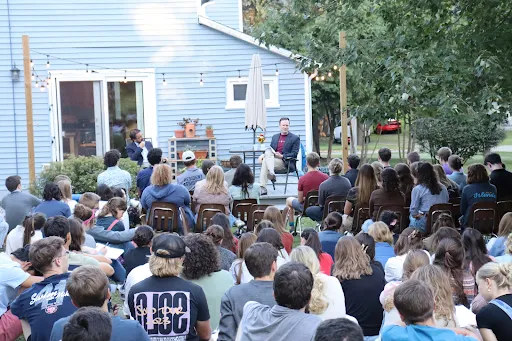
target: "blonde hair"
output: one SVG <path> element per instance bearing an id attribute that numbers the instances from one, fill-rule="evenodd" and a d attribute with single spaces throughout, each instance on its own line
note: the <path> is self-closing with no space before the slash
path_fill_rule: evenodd
<path id="1" fill-rule="evenodd" d="M 512 212 L 508 212 L 504 214 L 499 223 L 498 237 L 499 236 L 507 236 L 511 234 L 512 232 Z"/>
<path id="2" fill-rule="evenodd" d="M 343 162 L 342 160 L 338 158 L 335 158 L 331 160 L 328 166 L 330 174 L 333 175 L 338 175 L 342 173 L 343 171 Z"/>
<path id="3" fill-rule="evenodd" d="M 150 180 L 152 185 L 157 186 L 164 186 L 171 183 L 172 181 L 172 169 L 169 165 L 165 164 L 158 164 L 153 167 L 153 171 Z"/>
<path id="4" fill-rule="evenodd" d="M 78 203 L 83 205 L 91 209 L 97 209 L 101 198 L 95 193 L 90 192 L 86 192 L 81 195 L 79 200 Z"/>
<path id="5" fill-rule="evenodd" d="M 434 296 L 434 319 L 439 320 L 445 320 L 445 326 L 446 328 L 451 320 L 457 327 L 457 321 L 455 317 L 455 307 L 452 296 L 452 291 L 449 277 L 440 267 L 428 264 L 417 269 L 412 275 L 410 279 L 418 280 L 427 284 L 432 289 Z"/>
<path id="6" fill-rule="evenodd" d="M 375 242 L 385 242 L 391 245 L 393 244 L 393 236 L 387 224 L 381 221 L 379 221 L 370 225 L 368 232 L 368 234 L 374 238 Z"/>
<path id="7" fill-rule="evenodd" d="M 281 235 L 282 235 L 287 232 L 285 229 L 285 221 L 282 215 L 280 210 L 276 207 L 274 206 L 270 206 L 265 209 L 264 213 L 263 220 L 267 220 L 271 222 L 273 225 L 275 230 Z"/>
<path id="8" fill-rule="evenodd" d="M 376 161 L 372 163 L 371 164 L 371 165 L 374 170 L 376 178 L 379 184 L 380 183 L 382 182 L 381 174 L 384 168 L 381 162 Z"/>
<path id="9" fill-rule="evenodd" d="M 511 254 L 512 256 L 512 234 L 511 232 L 508 236 L 506 243 L 505 242 L 506 246 L 505 253 L 507 254 Z"/>
<path id="10" fill-rule="evenodd" d="M 364 252 L 360 243 L 352 236 L 346 236 L 339 239 L 335 248 L 335 261 L 332 275 L 340 280 L 340 281 L 352 279 L 360 279 L 362 275 L 371 275 L 373 271 L 370 265 L 370 257 Z"/>
<path id="11" fill-rule="evenodd" d="M 493 280 L 496 284 L 498 288 L 502 289 L 512 289 L 512 263 L 502 263 L 488 262 L 481 267 L 476 274 L 476 278 L 480 280 L 489 279 Z"/>
<path id="12" fill-rule="evenodd" d="M 167 277 L 174 276 L 178 277 L 181 273 L 183 268 L 183 258 L 168 258 L 158 257 L 154 255 L 151 255 L 148 262 L 150 270 L 153 275 L 157 277 Z M 160 250 L 160 253 L 164 255 L 169 254 L 166 250 Z"/>
<path id="13" fill-rule="evenodd" d="M 68 200 L 72 200 L 72 196 L 71 185 L 70 181 L 66 180 L 61 180 L 57 182 L 57 184 L 61 192 L 63 199 Z"/>
<path id="14" fill-rule="evenodd" d="M 206 181 L 205 188 L 208 193 L 213 194 L 227 194 L 227 191 L 224 185 L 224 172 L 220 166 L 215 165 L 210 168 L 206 176 Z"/>
<path id="15" fill-rule="evenodd" d="M 309 303 L 309 312 L 316 315 L 322 314 L 327 308 L 329 304 L 323 297 L 324 283 L 321 277 L 319 260 L 314 250 L 308 246 L 298 246 L 292 252 L 289 258 L 293 261 L 299 262 L 305 265 L 311 272 L 314 278 L 314 282 L 311 294 L 311 299 Z"/>

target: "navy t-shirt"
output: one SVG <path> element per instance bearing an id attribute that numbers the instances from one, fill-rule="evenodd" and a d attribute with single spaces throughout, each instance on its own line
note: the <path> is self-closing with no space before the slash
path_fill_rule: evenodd
<path id="1" fill-rule="evenodd" d="M 131 287 L 128 297 L 128 303 L 131 316 L 141 324 L 151 338 L 161 341 L 183 341 L 187 340 L 200 341 L 195 329 L 196 321 L 208 321 L 210 317 L 206 298 L 202 288 L 195 284 L 178 277 L 160 277 L 152 276 Z"/>
<path id="2" fill-rule="evenodd" d="M 23 292 L 11 305 L 11 312 L 20 319 L 24 319 L 30 324 L 31 330 L 31 341 L 49 341 L 52 328 L 55 322 L 64 317 L 72 315 L 77 309 L 72 303 L 66 288 L 66 283 L 70 273 L 64 273 L 66 274 L 50 276 L 41 282 L 35 284 L 30 288 Z"/>
<path id="3" fill-rule="evenodd" d="M 151 254 L 150 247 L 138 247 L 133 249 L 132 249 L 127 252 L 123 255 L 124 261 L 123 265 L 126 271 L 126 276 L 128 276 L 131 271 L 135 268 L 148 262 L 148 257 Z"/>

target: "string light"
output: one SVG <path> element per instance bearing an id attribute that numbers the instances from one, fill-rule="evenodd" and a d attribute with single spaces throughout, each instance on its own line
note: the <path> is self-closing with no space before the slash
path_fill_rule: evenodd
<path id="1" fill-rule="evenodd" d="M 163 85 L 167 85 L 167 83 L 165 77 L 165 73 L 162 73 L 163 79 L 163 83 L 162 81 Z"/>
<path id="2" fill-rule="evenodd" d="M 338 69 L 338 66 L 336 65 L 334 65 L 333 69 L 336 70 Z"/>
<path id="3" fill-rule="evenodd" d="M 332 72 L 329 71 L 328 73 L 328 77 L 332 77 Z"/>
<path id="4" fill-rule="evenodd" d="M 86 73 L 90 72 L 89 71 L 88 68 L 88 64 L 86 64 Z"/>
<path id="5" fill-rule="evenodd" d="M 33 82 L 35 79 L 35 77 L 34 70 L 32 70 L 31 79 Z"/>
<path id="6" fill-rule="evenodd" d="M 325 76 L 321 76 L 321 80 L 324 81 L 325 80 Z"/>
<path id="7" fill-rule="evenodd" d="M 123 82 L 126 83 L 127 83 L 127 79 L 126 75 L 127 71 L 125 69 L 125 74 Z"/>
<path id="8" fill-rule="evenodd" d="M 204 85 L 203 78 L 203 73 L 200 73 L 201 78 L 200 79 L 200 86 L 203 86 Z"/>
<path id="9" fill-rule="evenodd" d="M 240 70 L 238 70 L 239 75 L 239 79 L 241 79 L 241 77 Z"/>
<path id="10" fill-rule="evenodd" d="M 320 77 L 318 76 L 316 76 L 315 80 L 318 81 L 320 80 Z"/>
<path id="11" fill-rule="evenodd" d="M 32 59 L 30 59 L 30 67 L 33 68 L 34 67 L 34 63 Z"/>
<path id="12" fill-rule="evenodd" d="M 47 54 L 47 59 L 46 68 L 50 68 L 49 54 L 48 56 Z"/>
<path id="13" fill-rule="evenodd" d="M 47 81 L 46 81 L 48 89 L 50 87 L 51 83 L 51 74 L 49 71 L 48 76 Z"/>
<path id="14" fill-rule="evenodd" d="M 279 76 L 279 72 L 277 64 L 276 65 L 276 70 L 275 75 L 278 76 Z"/>
<path id="15" fill-rule="evenodd" d="M 45 87 L 44 84 L 41 84 L 40 91 L 43 92 L 45 91 Z"/>
<path id="16" fill-rule="evenodd" d="M 35 87 L 39 87 L 39 81 L 37 78 L 35 82 Z"/>

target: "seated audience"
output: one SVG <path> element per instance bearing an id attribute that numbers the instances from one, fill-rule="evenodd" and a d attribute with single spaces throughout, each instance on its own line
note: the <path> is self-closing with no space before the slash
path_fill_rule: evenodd
<path id="1" fill-rule="evenodd" d="M 274 229 L 278 232 L 280 236 L 285 249 L 288 254 L 292 252 L 291 251 L 293 246 L 293 235 L 287 231 L 286 232 L 285 225 L 285 221 L 283 216 L 281 212 L 276 206 L 270 206 L 265 209 L 264 215 L 262 219 L 270 221 L 273 225 Z"/>
<path id="2" fill-rule="evenodd" d="M 28 289 L 23 292 L 11 305 L 11 312 L 25 324 L 24 331 L 26 340 L 30 335 L 30 341 L 36 341 L 49 340 L 51 332 L 51 326 L 62 317 L 70 316 L 76 309 L 69 296 L 66 287 L 66 283 L 69 276 L 68 269 L 68 257 L 69 251 L 65 248 L 65 244 L 63 239 L 59 237 L 47 237 L 33 243 L 30 247 L 30 251 L 29 258 L 32 265 L 35 269 L 43 274 L 44 280 L 34 284 Z"/>
<path id="3" fill-rule="evenodd" d="M 512 333 L 511 313 L 512 309 L 512 263 L 499 264 L 491 262 L 482 266 L 477 273 L 476 277 L 477 279 L 478 289 L 481 294 L 489 303 L 478 312 L 476 318 L 477 324 L 481 335 L 484 341 L 502 341 L 509 340 Z"/>
<path id="4" fill-rule="evenodd" d="M 329 171 L 330 175 L 328 179 L 322 182 L 319 187 L 319 191 L 318 206 L 311 206 L 306 209 L 306 216 L 315 221 L 321 222 L 323 217 L 323 212 L 326 201 L 330 196 L 341 196 L 346 198 L 350 189 L 353 187 L 350 182 L 350 181 L 346 176 L 348 173 L 344 176 L 340 175 L 343 171 L 343 162 L 338 158 L 334 158 L 329 164 Z M 350 175 L 355 182 L 357 177 L 358 171 L 357 169 L 352 169 L 348 172 L 353 171 Z"/>
<path id="5" fill-rule="evenodd" d="M 373 191 L 370 197 L 369 206 L 370 212 L 370 216 L 374 222 L 378 220 L 378 213 L 380 208 L 385 205 L 390 206 L 394 206 L 405 207 L 405 195 L 399 190 L 399 180 L 395 170 L 392 168 L 385 168 L 381 174 L 382 184 L 381 188 Z M 363 226 L 363 231 L 367 232 L 367 230 Z"/>
<path id="6" fill-rule="evenodd" d="M 456 238 L 460 238 L 460 234 L 455 228 L 455 224 L 451 215 L 447 213 L 441 213 L 436 220 L 432 226 L 431 235 L 423 240 L 424 248 L 432 254 L 434 254 L 436 249 L 437 245 L 441 239 L 440 237 L 445 237 L 446 234 L 444 230 L 440 236 L 438 232 L 443 228 L 448 228 L 452 230 L 448 236 Z"/>
<path id="7" fill-rule="evenodd" d="M 356 182 L 356 186 L 349 190 L 345 203 L 343 219 L 344 223 L 344 228 L 351 228 L 356 226 L 357 222 L 353 222 L 353 219 L 360 208 L 368 209 L 370 199 L 372 192 L 379 188 L 378 185 L 374 169 L 372 166 L 365 164 L 360 168 Z"/>
<path id="8" fill-rule="evenodd" d="M 84 340 L 95 341 L 107 341 L 111 340 L 112 332 L 112 322 L 107 312 L 105 312 L 98 308 L 92 307 L 79 308 L 71 317 L 63 328 L 62 337 L 57 340 L 66 341 L 80 341 Z"/>
<path id="9" fill-rule="evenodd" d="M 127 204 L 127 209 L 123 214 L 122 219 L 121 219 L 124 226 L 125 230 L 128 230 L 130 227 L 130 218 L 128 212 L 128 210 L 130 206 L 126 194 L 122 188 L 116 187 L 112 189 L 114 196 L 114 198 L 119 198 L 124 200 Z"/>
<path id="10" fill-rule="evenodd" d="M 6 188 L 10 193 L 4 196 L 0 202 L 0 206 L 5 210 L 5 221 L 8 225 L 8 232 L 15 228 L 16 226 L 21 225 L 25 217 L 30 215 L 31 210 L 40 204 L 41 200 L 27 192 L 22 192 L 21 178 L 20 176 L 14 175 L 6 178 L 5 183 Z M 1 237 L 5 236 L 0 233 L 0 245 L 3 245 L 4 238 Z"/>
<path id="11" fill-rule="evenodd" d="M 241 163 L 237 168 L 230 182 L 229 191 L 231 196 L 233 200 L 256 199 L 259 204 L 260 197 L 260 185 L 257 183 L 255 183 L 255 179 L 251 169 L 248 165 Z"/>
<path id="12" fill-rule="evenodd" d="M 97 216 L 96 223 L 98 225 L 109 231 L 125 231 L 125 226 L 122 220 L 123 216 L 127 209 L 127 205 L 125 200 L 117 197 L 114 197 L 108 201 L 106 205 L 100 210 Z"/>
<path id="13" fill-rule="evenodd" d="M 467 183 L 467 178 L 466 174 L 464 174 L 462 167 L 462 159 L 457 155 L 451 155 L 448 160 L 448 164 L 451 170 L 452 170 L 452 174 L 448 175 L 448 179 L 452 180 L 453 181 L 458 185 L 459 189 L 459 193 L 463 193 L 462 192 Z"/>
<path id="14" fill-rule="evenodd" d="M 459 187 L 458 184 L 448 178 L 442 166 L 438 164 L 434 164 L 436 165 L 433 165 L 434 170 L 438 177 L 440 183 L 446 187 L 449 195 L 449 198 L 456 198 L 460 197 Z"/>
<path id="15" fill-rule="evenodd" d="M 487 166 L 491 173 L 489 177 L 490 179 L 490 183 L 496 187 L 497 191 L 497 201 L 510 200 L 512 199 L 512 173 L 506 170 L 504 165 L 499 154 L 495 153 L 490 153 L 485 157 L 484 161 L 484 165 Z"/>
<path id="16" fill-rule="evenodd" d="M 60 180 L 56 182 L 61 192 L 62 196 L 62 201 L 68 205 L 71 211 L 72 214 L 75 206 L 78 202 L 72 199 L 72 195 L 71 182 L 68 180 Z"/>
<path id="17" fill-rule="evenodd" d="M 420 162 L 418 165 L 417 184 L 412 191 L 410 211 L 410 227 L 415 227 L 425 232 L 426 218 L 431 206 L 435 204 L 448 203 L 449 197 L 446 187 L 439 182 L 431 164 L 427 162 Z"/>
<path id="18" fill-rule="evenodd" d="M 313 249 L 319 261 L 320 271 L 326 275 L 330 276 L 332 267 L 334 263 L 333 258 L 327 253 L 322 251 L 322 245 L 319 238 L 318 234 L 316 230 L 312 228 L 308 228 L 303 230 L 301 236 L 301 245 L 307 246 Z"/>
<path id="19" fill-rule="evenodd" d="M 471 228 L 466 228 L 462 235 L 463 246 L 464 244 L 465 257 L 464 268 L 469 269 L 471 273 L 475 276 L 480 267 L 489 262 L 494 261 L 494 257 L 489 257 L 488 255 L 483 236 L 478 230 Z"/>
<path id="20" fill-rule="evenodd" d="M 221 302 L 218 341 L 234 341 L 236 337 L 236 333 L 242 317 L 245 304 L 250 301 L 254 301 L 270 307 L 272 307 L 276 304 L 273 291 L 273 281 L 277 268 L 276 260 L 277 258 L 277 252 L 275 248 L 267 243 L 256 243 L 247 248 L 244 255 L 244 264 L 246 264 L 249 272 L 254 279 L 246 283 L 231 287 L 223 296 Z M 243 245 L 242 239 L 240 244 Z M 249 235 L 250 233 L 244 234 Z"/>
<path id="21" fill-rule="evenodd" d="M 228 186 L 231 186 L 234 178 L 235 173 L 239 165 L 242 164 L 242 158 L 238 155 L 232 155 L 229 160 L 230 168 L 229 170 L 224 173 L 225 179 L 228 184 Z"/>
<path id="22" fill-rule="evenodd" d="M 350 181 L 351 187 L 354 187 L 358 174 L 358 169 L 360 162 L 360 157 L 356 154 L 350 154 L 347 159 L 348 165 L 348 169 L 344 176 L 345 177 Z"/>
<path id="23" fill-rule="evenodd" d="M 399 188 L 401 192 L 405 195 L 405 206 L 410 207 L 412 190 L 414 187 L 414 179 L 411 174 L 411 171 L 408 165 L 403 163 L 398 163 L 394 168 L 397 174 L 399 181 Z"/>
<path id="24" fill-rule="evenodd" d="M 249 282 L 254 279 L 247 267 L 244 260 L 246 251 L 255 243 L 257 239 L 257 235 L 251 232 L 247 232 L 242 235 L 239 241 L 239 246 L 237 252 L 237 258 L 231 265 L 229 270 L 233 278 L 236 285 Z M 276 251 L 276 259 L 277 257 L 277 249 Z"/>
<path id="25" fill-rule="evenodd" d="M 403 272 L 403 265 L 409 251 L 417 249 L 422 249 L 423 244 L 422 241 L 422 235 L 420 231 L 410 227 L 404 230 L 401 234 L 396 244 L 394 245 L 394 249 L 396 256 L 388 259 L 385 266 L 385 277 L 387 283 L 394 280 L 401 280 Z M 424 252 L 428 255 L 428 252 Z"/>
<path id="26" fill-rule="evenodd" d="M 186 169 L 183 173 L 177 176 L 176 179 L 177 184 L 185 187 L 189 192 L 195 190 L 195 184 L 199 181 L 205 178 L 205 174 L 203 174 L 202 170 L 196 167 L 196 159 L 195 155 L 192 151 L 188 150 L 183 152 L 182 156 L 182 160 Z"/>
<path id="27" fill-rule="evenodd" d="M 139 171 L 136 178 L 136 183 L 139 195 L 140 198 L 144 190 L 151 184 L 150 179 L 154 169 L 154 167 L 162 162 L 162 150 L 159 148 L 152 148 L 148 153 L 147 158 L 150 166 Z"/>
<path id="28" fill-rule="evenodd" d="M 418 152 L 414 151 L 407 154 L 407 164 L 409 167 L 412 163 L 419 162 L 420 160 L 420 156 Z"/>
<path id="29" fill-rule="evenodd" d="M 269 228 L 274 229 L 274 225 L 271 221 L 263 219 L 255 226 L 253 233 L 255 233 L 257 235 L 259 235 L 262 230 L 266 228 Z"/>
<path id="30" fill-rule="evenodd" d="M 80 254 L 85 254 L 101 263 L 112 264 L 112 260 L 103 255 L 106 254 L 106 250 L 98 251 L 95 249 L 90 248 L 84 245 L 85 241 L 85 233 L 82 222 L 80 219 L 74 217 L 69 219 L 70 235 L 71 241 L 69 245 L 69 250 L 75 253 Z M 122 268 L 122 279 L 116 281 L 120 282 L 124 282 L 125 278 L 125 272 Z"/>
<path id="31" fill-rule="evenodd" d="M 362 330 L 360 326 L 356 323 L 352 321 L 347 318 L 337 318 L 323 321 L 317 328 L 315 335 L 314 341 L 331 341 L 339 339 L 345 341 L 363 341 L 364 339 Z"/>
<path id="32" fill-rule="evenodd" d="M 463 333 L 470 336 L 457 335 L 453 330 L 442 328 L 437 328 L 434 319 L 434 295 L 431 289 L 428 285 L 417 280 L 408 280 L 402 284 L 395 290 L 394 297 L 394 303 L 405 326 L 395 325 L 384 327 L 382 333 L 381 341 L 424 340 L 450 340 L 457 341 L 459 340 L 476 341 L 477 336 L 468 330 Z M 460 333 L 463 331 L 455 330 Z"/>
<path id="33" fill-rule="evenodd" d="M 381 174 L 384 168 L 384 167 L 381 162 L 376 161 L 371 163 L 371 167 L 375 170 L 374 171 L 377 181 L 378 187 L 382 187 L 382 181 Z"/>
<path id="34" fill-rule="evenodd" d="M 409 165 L 411 172 L 411 176 L 413 177 L 415 185 L 417 184 L 418 174 L 418 169 L 419 161 L 417 162 L 412 163 Z"/>
<path id="35" fill-rule="evenodd" d="M 123 265 L 126 271 L 126 276 L 135 268 L 148 262 L 148 259 L 151 254 L 151 243 L 154 236 L 154 233 L 152 228 L 146 225 L 142 225 L 137 228 L 134 235 L 133 239 L 133 243 L 135 243 L 136 247 L 126 252 L 123 256 L 124 261 Z"/>
<path id="36" fill-rule="evenodd" d="M 353 236 L 345 236 L 339 240 L 336 246 L 336 255 L 332 275 L 340 281 L 345 297 L 346 314 L 356 318 L 363 331 L 364 337 L 376 337 L 379 333 L 383 317 L 383 309 L 379 301 L 379 296 L 385 286 L 384 274 L 381 269 L 370 263 L 369 257 L 365 254 L 358 241 Z"/>
<path id="37" fill-rule="evenodd" d="M 43 238 L 42 232 L 41 230 L 44 225 L 46 221 L 45 215 L 40 213 L 36 213 L 25 218 L 22 225 L 19 225 L 12 229 L 7 236 L 5 246 L 5 253 L 9 255 L 16 250 L 32 243 Z"/>
<path id="38" fill-rule="evenodd" d="M 310 302 L 314 281 L 312 274 L 307 267 L 303 264 L 295 262 L 291 262 L 278 269 L 275 275 L 273 284 L 274 292 L 274 296 L 277 304 L 272 307 L 253 301 L 250 301 L 245 304 L 243 311 L 243 316 L 239 326 L 240 340 L 266 341 L 269 340 L 277 341 L 294 340 L 313 340 L 317 326 L 321 323 L 321 319 L 314 315 L 305 313 L 304 311 Z"/>
<path id="39" fill-rule="evenodd" d="M 43 193 L 43 200 L 38 206 L 34 208 L 33 213 L 41 213 L 45 215 L 47 219 L 57 216 L 71 217 L 71 212 L 70 207 L 65 203 L 61 201 L 62 195 L 60 190 L 56 183 L 50 182 L 45 185 Z"/>
<path id="40" fill-rule="evenodd" d="M 105 184 L 101 184 L 97 186 L 96 193 L 100 198 L 97 214 L 96 212 L 96 216 L 97 215 L 101 209 L 105 206 L 108 201 L 114 197 L 114 193 L 111 187 Z"/>
<path id="41" fill-rule="evenodd" d="M 179 277 L 183 266 L 183 261 L 189 249 L 180 237 L 169 233 L 164 233 L 154 237 L 152 245 L 152 254 L 149 259 L 149 266 L 152 276 L 145 279 L 130 288 L 127 300 L 131 317 L 140 323 L 150 336 L 160 338 L 174 338 L 196 340 L 209 340 L 211 336 L 210 316 L 204 291 L 200 286 Z M 161 316 L 158 312 L 164 299 L 167 303 L 166 307 L 172 311 L 187 311 L 186 315 L 173 314 L 173 322 L 163 329 L 160 324 L 147 323 Z"/>
<path id="42" fill-rule="evenodd" d="M 393 236 L 393 243 L 394 245 L 397 241 L 401 232 L 399 228 L 400 224 L 399 219 L 402 217 L 399 217 L 396 213 L 396 212 L 388 210 L 383 210 L 380 215 L 379 220 L 387 225 Z"/>
<path id="43" fill-rule="evenodd" d="M 450 227 L 444 226 L 437 230 L 437 232 L 430 236 L 433 239 L 431 239 L 427 249 L 430 252 L 432 260 L 434 257 L 434 255 L 441 240 L 445 239 L 446 238 L 451 238 L 459 240 L 461 240 L 461 236 L 459 232 L 454 227 Z M 423 241 L 425 246 L 425 242 L 428 238 Z"/>
<path id="44" fill-rule="evenodd" d="M 334 259 L 334 253 L 338 240 L 344 235 L 339 232 L 342 226 L 342 216 L 337 212 L 330 212 L 324 221 L 322 226 L 322 230 L 318 234 L 323 251 L 327 253 Z"/>
<path id="45" fill-rule="evenodd" d="M 119 161 L 121 157 L 121 154 L 116 148 L 105 153 L 104 159 L 104 163 L 107 168 L 106 170 L 98 175 L 97 182 L 98 186 L 104 184 L 112 188 L 115 187 L 119 187 L 124 189 L 126 193 L 129 193 L 132 185 L 132 178 L 129 172 L 125 170 L 119 169 Z"/>
<path id="46" fill-rule="evenodd" d="M 467 184 L 462 192 L 460 206 L 460 211 L 462 216 L 461 221 L 461 225 L 467 227 L 470 222 L 468 220 L 472 207 L 475 203 L 484 202 L 496 202 L 497 198 L 497 188 L 489 182 L 489 177 L 484 166 L 480 164 L 473 164 L 468 167 Z"/>
<path id="47" fill-rule="evenodd" d="M 99 269 L 89 266 L 83 266 L 72 271 L 66 284 L 66 288 L 73 304 L 79 309 L 74 315 L 61 318 L 52 327 L 49 341 L 60 341 L 65 333 L 66 327 L 79 311 L 87 307 L 95 307 L 108 314 L 108 307 L 111 296 L 110 287 L 108 279 Z M 144 340 L 149 341 L 149 336 L 137 321 L 126 319 L 122 319 L 118 316 L 114 316 L 108 320 L 112 323 L 112 336 L 108 339 L 113 341 Z M 94 325 L 98 328 L 101 328 L 94 321 Z"/>
<path id="48" fill-rule="evenodd" d="M 79 201 L 77 202 L 91 209 L 96 211 L 99 210 L 99 202 L 101 201 L 101 197 L 97 194 L 92 192 L 86 192 L 81 195 Z"/>
<path id="49" fill-rule="evenodd" d="M 342 287 L 340 285 L 339 281 L 335 278 L 320 272 L 320 264 L 314 250 L 307 246 L 300 246 L 295 248 L 290 256 L 291 261 L 301 263 L 307 266 L 313 275 L 314 281 L 313 288 L 311 294 L 311 299 L 308 306 L 308 312 L 317 316 L 324 320 L 335 318 L 346 317 L 345 304 L 345 299 Z"/>
<path id="50" fill-rule="evenodd" d="M 228 271 L 223 270 L 219 270 L 220 264 L 220 258 L 218 250 L 209 237 L 199 234 L 190 234 L 182 238 L 190 251 L 186 256 L 183 262 L 182 278 L 198 285 L 203 289 L 210 313 L 210 325 L 212 330 L 216 330 L 219 325 L 219 321 L 220 317 L 218 313 L 220 310 L 222 297 L 229 288 L 233 286 L 233 282 L 232 277 Z"/>
<path id="51" fill-rule="evenodd" d="M 389 168 L 391 167 L 389 162 L 390 162 L 392 155 L 391 150 L 388 148 L 387 148 L 383 147 L 385 148 L 380 148 L 378 152 L 378 161 L 382 164 L 383 168 Z"/>
<path id="52" fill-rule="evenodd" d="M 505 254 L 501 256 L 495 257 L 497 263 L 503 263 L 512 262 L 512 233 L 509 235 L 505 245 L 506 245 Z"/>
<path id="53" fill-rule="evenodd" d="M 489 252 L 489 255 L 496 257 L 497 256 L 501 256 L 505 254 L 505 250 L 506 248 L 505 244 L 508 236 L 512 233 L 512 212 L 508 212 L 503 215 L 500 221 L 498 230 L 497 237 L 491 238 L 487 244 L 487 248 Z"/>
<path id="54" fill-rule="evenodd" d="M 330 177 L 318 170 L 320 163 L 320 157 L 315 151 L 307 154 L 306 160 L 307 166 L 307 170 L 306 174 L 299 178 L 298 187 L 298 198 L 290 197 L 286 199 L 286 204 L 288 208 L 289 220 L 290 222 L 294 221 L 294 211 L 303 212 L 304 208 L 304 202 L 309 192 L 313 190 L 319 190 L 319 185 Z"/>
<path id="55" fill-rule="evenodd" d="M 450 167 L 448 162 L 449 158 L 452 154 L 452 152 L 450 148 L 446 147 L 441 147 L 437 152 L 437 158 L 441 165 L 446 175 L 451 175 L 452 171 Z"/>
<path id="56" fill-rule="evenodd" d="M 201 180 L 196 183 L 194 191 L 198 190 L 206 184 L 206 176 L 211 168 L 217 164 L 213 161 L 206 159 L 207 160 L 203 160 L 201 165 L 201 169 L 205 177 Z M 225 180 L 224 182 L 224 186 L 229 193 L 229 188 L 228 184 Z"/>
<path id="57" fill-rule="evenodd" d="M 383 222 L 377 222 L 370 225 L 369 229 L 368 234 L 374 238 L 375 244 L 375 260 L 381 263 L 384 268 L 389 258 L 395 257 L 395 252 L 393 248 L 393 235 L 389 229 L 389 227 Z"/>
<path id="58" fill-rule="evenodd" d="M 218 225 L 222 227 L 224 232 L 224 235 L 221 246 L 226 249 L 231 251 L 236 254 L 238 247 L 239 240 L 234 236 L 231 230 L 231 226 L 229 218 L 225 213 L 217 213 L 211 218 L 210 223 L 212 225 Z"/>
<path id="59" fill-rule="evenodd" d="M 193 195 L 193 199 L 196 203 L 196 214 L 199 210 L 201 204 L 222 204 L 225 208 L 225 213 L 231 216 L 229 206 L 231 202 L 231 197 L 228 191 L 224 185 L 224 174 L 221 167 L 216 165 L 211 167 L 206 176 L 206 181 L 204 185 L 199 188 L 196 188 Z M 234 223 L 234 217 L 229 219 Z"/>
<path id="60" fill-rule="evenodd" d="M 278 233 L 275 229 L 271 228 L 263 228 L 258 235 L 256 242 L 266 242 L 270 244 L 275 247 L 278 252 L 277 261 L 276 259 L 278 269 L 283 265 L 289 261 L 289 256 L 285 249 L 280 237 Z"/>
<path id="61" fill-rule="evenodd" d="M 235 254 L 229 250 L 221 246 L 222 245 L 222 241 L 224 237 L 224 231 L 222 227 L 218 225 L 212 225 L 203 233 L 209 237 L 217 248 L 219 252 L 220 256 L 220 260 L 219 269 L 229 271 L 232 264 L 236 258 Z"/>
<path id="62" fill-rule="evenodd" d="M 366 233 L 362 232 L 359 232 L 355 237 L 356 239 L 359 243 L 360 244 L 363 251 L 368 257 L 370 261 L 370 265 L 374 265 L 379 268 L 382 272 L 384 272 L 384 268 L 382 264 L 378 261 L 375 260 L 375 242 L 373 238 L 373 237 Z"/>

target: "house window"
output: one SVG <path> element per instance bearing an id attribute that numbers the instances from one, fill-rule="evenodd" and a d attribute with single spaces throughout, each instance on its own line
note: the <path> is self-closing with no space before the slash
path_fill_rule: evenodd
<path id="1" fill-rule="evenodd" d="M 245 108 L 245 103 L 248 84 L 248 78 L 244 77 L 240 78 L 236 77 L 227 79 L 227 88 L 226 92 L 227 96 L 227 100 L 226 109 L 241 109 Z M 267 108 L 279 108 L 279 102 L 278 79 L 277 77 L 263 77 L 264 90 Z"/>

